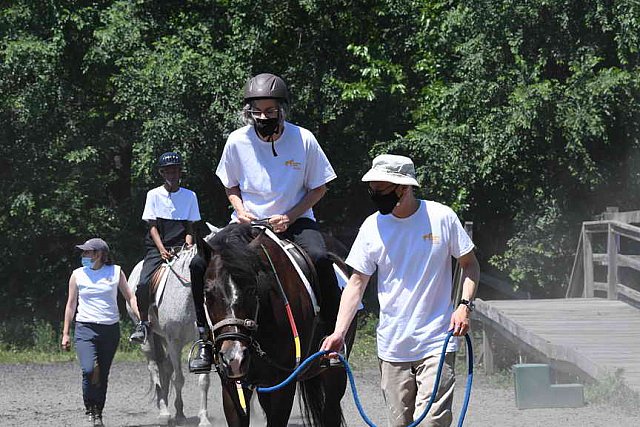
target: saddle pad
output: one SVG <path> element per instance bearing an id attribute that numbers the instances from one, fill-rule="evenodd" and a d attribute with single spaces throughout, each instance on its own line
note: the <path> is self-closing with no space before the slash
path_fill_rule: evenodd
<path id="1" fill-rule="evenodd" d="M 162 295 L 167 281 L 169 270 L 170 270 L 164 263 L 154 273 L 152 277 L 152 282 L 150 285 L 150 290 L 154 295 L 154 301 L 157 307 L 161 300 Z M 128 283 L 131 291 L 135 294 L 138 286 L 143 263 L 145 261 L 140 261 L 134 268 L 129 278 Z M 159 277 L 156 284 L 155 279 Z M 163 270 L 160 274 L 158 270 Z"/>
<path id="2" fill-rule="evenodd" d="M 170 270 L 165 263 L 158 268 L 163 270 L 161 276 L 154 294 L 155 305 L 159 307 L 162 296 L 168 277 L 168 275 Z"/>
<path id="3" fill-rule="evenodd" d="M 256 227 L 263 228 L 267 236 L 269 237 L 281 247 L 291 262 L 303 283 L 308 293 L 312 303 L 314 310 L 314 314 L 318 315 L 320 308 L 315 294 L 309 281 L 302 271 L 300 267 L 295 260 L 286 247 L 284 242 L 273 233 L 269 228 L 261 226 Z"/>

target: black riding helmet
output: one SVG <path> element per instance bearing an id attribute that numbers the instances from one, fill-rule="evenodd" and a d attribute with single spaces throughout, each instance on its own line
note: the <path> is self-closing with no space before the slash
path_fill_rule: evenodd
<path id="1" fill-rule="evenodd" d="M 158 163 L 158 167 L 160 168 L 168 166 L 176 165 L 181 166 L 182 164 L 182 159 L 181 155 L 175 152 L 164 152 L 159 158 Z"/>
<path id="2" fill-rule="evenodd" d="M 287 86 L 282 78 L 273 74 L 267 73 L 263 73 L 255 76 L 246 83 L 244 89 L 244 101 L 247 102 L 257 99 L 279 99 L 285 102 L 289 103 L 289 92 Z"/>

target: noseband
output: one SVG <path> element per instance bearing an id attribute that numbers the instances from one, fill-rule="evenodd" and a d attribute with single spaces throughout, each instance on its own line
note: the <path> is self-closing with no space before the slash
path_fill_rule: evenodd
<path id="1" fill-rule="evenodd" d="M 258 326 L 257 321 L 250 319 L 227 318 L 217 323 L 213 326 L 214 344 L 217 347 L 223 340 L 241 340 L 251 344 L 253 341 L 253 333 L 257 330 Z M 244 333 L 239 330 L 235 332 L 224 332 L 218 333 L 216 332 L 227 326 L 237 326 L 235 327 L 246 329 L 250 333 Z"/>

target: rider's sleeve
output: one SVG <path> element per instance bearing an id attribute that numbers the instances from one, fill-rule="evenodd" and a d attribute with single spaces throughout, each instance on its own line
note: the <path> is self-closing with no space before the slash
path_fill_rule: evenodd
<path id="1" fill-rule="evenodd" d="M 157 220 L 157 213 L 155 209 L 155 205 L 154 203 L 155 199 L 153 189 L 147 192 L 145 205 L 142 217 L 143 220 L 148 221 Z"/>
<path id="2" fill-rule="evenodd" d="M 237 175 L 238 171 L 242 169 L 236 164 L 236 160 L 230 142 L 227 141 L 216 170 L 216 174 L 226 188 L 232 188 L 239 185 L 239 179 Z"/>
<path id="3" fill-rule="evenodd" d="M 337 176 L 326 155 L 311 132 L 306 136 L 308 139 L 308 146 L 306 155 L 305 178 L 305 186 L 309 189 L 315 189 L 329 182 L 337 177 Z"/>
<path id="4" fill-rule="evenodd" d="M 191 222 L 195 222 L 200 220 L 201 216 L 199 210 L 199 206 L 197 196 L 195 192 L 191 192 L 191 200 L 189 206 L 189 210 L 187 220 Z"/>

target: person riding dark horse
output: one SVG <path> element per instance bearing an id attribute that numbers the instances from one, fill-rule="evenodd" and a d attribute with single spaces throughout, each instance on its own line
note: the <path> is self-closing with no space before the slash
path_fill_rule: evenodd
<path id="1" fill-rule="evenodd" d="M 242 114 L 245 125 L 229 135 L 216 171 L 217 175 L 224 186 L 228 199 L 234 210 L 231 216 L 231 222 L 248 223 L 260 219 L 267 219 L 270 226 L 279 237 L 289 239 L 302 247 L 310 257 L 317 272 L 323 304 L 320 311 L 320 319 L 332 327 L 335 322 L 340 296 L 333 267 L 327 255 L 326 244 L 319 230 L 312 207 L 327 193 L 326 184 L 336 178 L 336 174 L 313 134 L 308 130 L 286 121 L 289 105 L 289 91 L 283 79 L 273 74 L 265 73 L 251 78 L 244 87 L 244 105 Z M 198 353 L 189 366 L 193 373 L 211 370 L 211 347 L 207 339 L 207 324 L 204 308 L 204 272 L 207 266 L 202 256 L 197 256 L 191 264 L 192 287 L 201 336 Z"/>
<path id="2" fill-rule="evenodd" d="M 208 261 L 205 275 L 206 287 L 206 307 L 213 326 L 214 340 L 214 360 L 223 386 L 223 404 L 228 426 L 249 426 L 249 401 L 255 387 L 273 386 L 282 382 L 307 357 L 317 351 L 324 336 L 331 331 L 331 326 L 319 321 L 313 294 L 306 287 L 298 269 L 287 253 L 298 249 L 290 242 L 281 242 L 268 227 L 234 223 L 222 229 L 201 252 Z M 340 403 L 346 388 L 347 377 L 345 368 L 326 365 L 317 360 L 298 375 L 303 413 L 307 425 L 320 426 L 339 426 L 344 424 Z M 272 393 L 258 392 L 258 398 L 267 418 L 267 426 L 287 426 L 296 388 L 296 382 L 276 388 Z M 347 344 L 347 356 L 355 335 L 355 322 L 352 323 Z M 333 254 L 328 253 L 329 260 L 344 268 L 345 264 Z M 313 268 L 309 261 L 308 282 Z M 304 267 L 306 262 L 302 259 L 300 264 Z"/>

